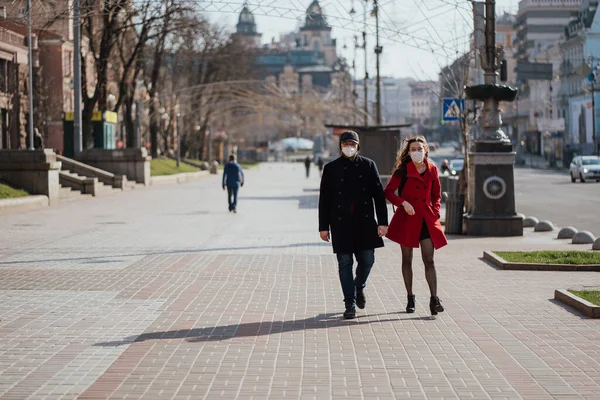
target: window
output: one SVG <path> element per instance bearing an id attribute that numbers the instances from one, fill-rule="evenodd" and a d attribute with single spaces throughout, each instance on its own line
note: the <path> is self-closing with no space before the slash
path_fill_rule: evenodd
<path id="1" fill-rule="evenodd" d="M 7 62 L 6 60 L 0 60 L 0 92 L 2 92 L 6 93 L 7 91 Z"/>

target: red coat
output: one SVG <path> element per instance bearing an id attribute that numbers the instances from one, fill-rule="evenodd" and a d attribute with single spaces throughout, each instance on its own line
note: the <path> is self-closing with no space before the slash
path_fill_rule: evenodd
<path id="1" fill-rule="evenodd" d="M 441 190 L 437 166 L 427 161 L 427 169 L 423 177 L 419 174 L 413 162 L 407 163 L 407 178 L 401 196 L 396 195 L 402 179 L 397 173 L 393 175 L 384 190 L 386 199 L 395 205 L 396 209 L 388 228 L 387 238 L 406 247 L 418 248 L 420 235 L 424 218 L 435 249 L 439 249 L 447 244 L 447 240 L 443 232 L 440 220 L 440 212 Z M 413 206 L 415 214 L 410 216 L 406 213 L 402 204 L 405 200 Z"/>

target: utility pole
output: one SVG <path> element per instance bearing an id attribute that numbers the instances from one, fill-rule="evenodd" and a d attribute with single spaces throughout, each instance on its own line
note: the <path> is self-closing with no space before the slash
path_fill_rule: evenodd
<path id="1" fill-rule="evenodd" d="M 182 132 L 181 126 L 182 116 L 179 103 L 178 105 L 177 103 L 176 110 L 176 119 L 177 117 L 176 125 L 176 129 L 177 139 L 176 144 L 177 148 L 176 155 L 176 163 L 178 169 L 180 167 L 181 157 L 181 148 L 180 150 L 181 142 L 181 130 Z"/>
<path id="2" fill-rule="evenodd" d="M 594 147 L 593 152 L 594 154 L 598 154 L 599 151 L 596 130 L 596 119 L 595 96 L 595 84 L 597 76 L 599 65 L 594 66 L 594 57 L 591 55 L 589 55 L 589 66 L 591 71 L 587 79 L 590 81 L 591 87 L 592 113 L 592 138 Z"/>
<path id="3" fill-rule="evenodd" d="M 381 115 L 381 96 L 380 73 L 380 56 L 382 52 L 382 47 L 379 43 L 379 19 L 378 4 L 378 0 L 374 0 L 374 11 L 376 23 L 376 44 L 375 48 L 376 60 L 376 123 L 378 126 L 382 124 Z"/>
<path id="4" fill-rule="evenodd" d="M 73 65 L 74 69 L 73 73 L 74 99 L 74 129 L 73 133 L 74 137 L 74 154 L 76 158 L 82 152 L 82 112 L 81 107 L 82 99 L 81 66 L 81 30 L 80 7 L 80 0 L 74 0 L 73 5 L 74 14 L 73 17 L 74 50 L 73 55 Z"/>
<path id="5" fill-rule="evenodd" d="M 365 0 L 364 15 L 364 29 L 362 33 L 363 38 L 364 60 L 365 75 L 364 78 L 364 124 L 366 128 L 368 125 L 368 118 L 369 114 L 368 107 L 368 82 L 369 78 L 367 62 L 367 35 L 366 31 L 367 25 L 367 21 L 366 2 L 369 0 Z"/>
<path id="6" fill-rule="evenodd" d="M 27 0 L 26 5 L 27 9 L 28 43 L 28 55 L 29 83 L 28 87 L 29 91 L 29 116 L 28 120 L 29 128 L 29 137 L 30 141 L 29 150 L 34 150 L 34 130 L 33 121 L 34 123 L 33 115 L 34 111 L 33 100 L 33 87 L 34 83 L 33 78 L 33 50 L 31 18 L 31 0 Z"/>

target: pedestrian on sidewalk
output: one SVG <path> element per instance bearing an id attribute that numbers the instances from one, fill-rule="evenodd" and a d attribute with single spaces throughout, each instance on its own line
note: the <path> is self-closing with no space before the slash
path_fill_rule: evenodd
<path id="1" fill-rule="evenodd" d="M 407 301 L 406 312 L 411 313 L 415 311 L 415 296 L 412 289 L 413 275 L 412 265 L 413 249 L 420 247 L 425 269 L 426 278 L 430 291 L 430 311 L 432 315 L 445 311 L 437 294 L 437 278 L 434 260 L 434 251 L 446 245 L 447 241 L 442 229 L 440 220 L 441 186 L 437 168 L 434 163 L 428 160 L 429 151 L 426 139 L 422 137 L 415 137 L 405 141 L 398 155 L 392 176 L 385 189 L 385 197 L 397 208 L 393 216 L 386 237 L 401 245 L 402 259 L 402 273 L 407 293 Z"/>
<path id="2" fill-rule="evenodd" d="M 237 201 L 238 191 L 240 187 L 243 187 L 244 183 L 244 176 L 242 168 L 236 161 L 235 155 L 231 154 L 229 157 L 229 161 L 224 167 L 222 183 L 223 190 L 227 189 L 228 196 L 229 212 L 237 213 Z"/>
<path id="3" fill-rule="evenodd" d="M 317 164 L 319 171 L 319 172 L 321 176 L 323 172 L 324 162 L 322 157 L 319 157 L 317 163 Z"/>
<path id="4" fill-rule="evenodd" d="M 344 131 L 340 137 L 340 146 L 341 156 L 325 165 L 321 180 L 319 202 L 319 228 L 321 240 L 332 241 L 333 251 L 337 255 L 339 276 L 345 304 L 344 319 L 350 319 L 356 317 L 356 307 L 363 309 L 367 303 L 364 293 L 367 280 L 375 259 L 374 249 L 384 246 L 382 237 L 387 233 L 388 217 L 383 189 L 376 165 L 372 160 L 359 155 L 359 137 L 355 131 Z M 354 256 L 357 263 L 356 278 L 353 271 Z"/>
<path id="5" fill-rule="evenodd" d="M 304 163 L 306 171 L 306 178 L 309 178 L 311 164 L 311 160 L 309 156 L 308 155 L 305 159 Z"/>

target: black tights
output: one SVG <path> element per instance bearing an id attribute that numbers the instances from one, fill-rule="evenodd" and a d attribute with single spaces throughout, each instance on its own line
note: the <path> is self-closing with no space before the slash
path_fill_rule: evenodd
<path id="1" fill-rule="evenodd" d="M 425 267 L 425 276 L 430 290 L 431 296 L 437 296 L 437 278 L 434 261 L 434 247 L 431 239 L 425 239 L 420 242 L 420 245 L 422 257 Z M 402 273 L 407 293 L 407 295 L 413 295 L 412 287 L 413 277 L 412 264 L 413 252 L 413 248 L 401 246 L 402 254 Z"/>

